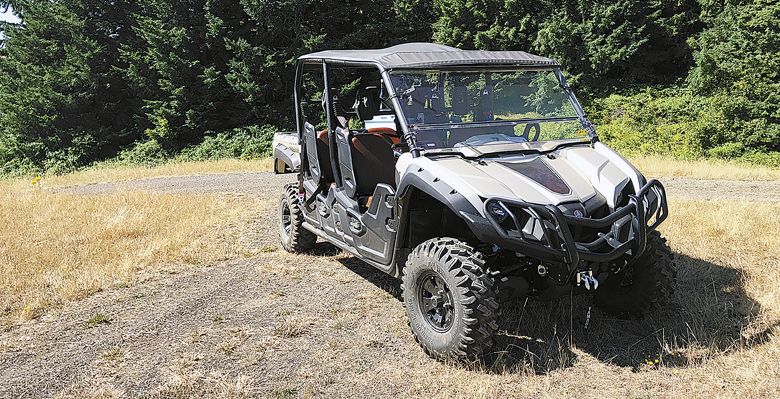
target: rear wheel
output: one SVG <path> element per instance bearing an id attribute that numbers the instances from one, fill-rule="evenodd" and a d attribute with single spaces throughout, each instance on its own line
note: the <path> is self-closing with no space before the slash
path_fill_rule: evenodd
<path id="1" fill-rule="evenodd" d="M 610 276 L 598 289 L 595 294 L 595 304 L 607 312 L 624 318 L 640 318 L 644 316 L 650 311 L 669 300 L 673 295 L 676 283 L 676 267 L 672 252 L 665 240 L 658 232 L 651 232 L 648 236 L 645 252 L 622 272 L 618 275 Z"/>
<path id="2" fill-rule="evenodd" d="M 298 192 L 298 185 L 293 183 L 285 185 L 284 190 L 281 196 L 279 210 L 279 231 L 281 244 L 286 251 L 296 253 L 304 252 L 312 249 L 316 242 L 316 235 L 302 227 L 304 219 L 301 201 Z"/>
<path id="3" fill-rule="evenodd" d="M 484 257 L 470 246 L 452 238 L 439 238 L 426 241 L 415 248 L 409 257 L 402 276 L 402 294 L 410 326 L 417 341 L 428 355 L 439 360 L 451 359 L 462 360 L 475 357 L 491 346 L 493 337 L 498 327 L 496 323 L 499 309 L 492 278 L 485 267 Z"/>

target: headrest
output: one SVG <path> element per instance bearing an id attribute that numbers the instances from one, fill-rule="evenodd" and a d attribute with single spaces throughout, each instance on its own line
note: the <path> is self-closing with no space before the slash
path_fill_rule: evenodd
<path id="1" fill-rule="evenodd" d="M 332 116 L 335 120 L 335 124 L 345 129 L 347 126 L 346 118 L 343 116 L 348 114 L 343 110 L 343 106 L 339 100 L 337 95 L 334 94 L 332 100 Z M 327 98 L 324 90 L 321 103 L 322 107 L 324 113 L 327 113 L 326 106 L 326 102 Z M 332 88 L 330 93 L 336 93 L 336 90 Z"/>
<path id="2" fill-rule="evenodd" d="M 359 118 L 364 121 L 368 120 L 372 120 L 379 111 L 380 105 L 379 89 L 375 86 L 369 86 L 365 88 L 357 90 L 355 103 L 353 107 Z"/>
<path id="3" fill-rule="evenodd" d="M 493 106 L 493 85 L 487 85 L 481 92 L 478 101 L 477 105 L 474 111 L 475 115 L 474 116 L 475 121 L 494 121 Z"/>
<path id="4" fill-rule="evenodd" d="M 416 86 L 414 90 L 406 97 L 401 101 L 407 113 L 413 113 L 430 111 L 440 113 L 444 111 L 444 102 L 439 93 L 434 87 L 428 86 Z"/>

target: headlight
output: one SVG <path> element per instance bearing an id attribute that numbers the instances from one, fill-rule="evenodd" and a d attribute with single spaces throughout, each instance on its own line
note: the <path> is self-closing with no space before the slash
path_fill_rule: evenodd
<path id="1" fill-rule="evenodd" d="M 506 209 L 496 202 L 492 202 L 487 205 L 487 209 L 490 214 L 495 218 L 498 223 L 501 223 L 507 219 L 508 213 Z"/>
<path id="2" fill-rule="evenodd" d="M 580 203 L 566 203 L 558 206 L 558 207 L 564 214 L 573 216 L 578 218 L 582 218 L 588 215 L 585 206 Z"/>

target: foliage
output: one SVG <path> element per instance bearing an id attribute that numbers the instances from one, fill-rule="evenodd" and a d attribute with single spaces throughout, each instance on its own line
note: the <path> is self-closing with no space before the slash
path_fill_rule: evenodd
<path id="1" fill-rule="evenodd" d="M 148 139 L 137 143 L 121 152 L 112 162 L 114 164 L 127 165 L 156 166 L 167 162 L 173 158 L 183 161 L 199 161 L 231 158 L 244 159 L 260 159 L 271 155 L 271 143 L 276 129 L 271 126 L 248 126 L 218 133 L 209 132 L 202 142 L 185 147 L 176 154 L 167 150 L 155 139 Z"/>
<path id="2" fill-rule="evenodd" d="M 527 50 L 556 58 L 565 68 L 597 122 L 604 140 L 631 152 L 665 153 L 685 158 L 708 156 L 777 164 L 780 141 L 780 6 L 776 0 L 571 0 L 530 2 L 517 0 L 313 0 L 185 0 L 174 2 L 163 0 L 0 0 L 0 6 L 10 5 L 23 21 L 20 25 L 0 24 L 0 175 L 64 171 L 112 158 L 129 163 L 153 164 L 169 158 L 256 157 L 266 153 L 272 126 L 282 130 L 292 127 L 292 78 L 296 56 L 328 48 L 375 48 L 410 41 L 435 41 L 464 48 Z"/>
<path id="3" fill-rule="evenodd" d="M 228 158 L 249 159 L 259 159 L 270 156 L 272 151 L 271 144 L 276 129 L 271 126 L 251 126 L 243 128 L 237 128 L 232 131 L 220 133 L 206 137 L 202 143 L 184 149 L 178 157 L 183 160 L 208 160 Z"/>
<path id="4" fill-rule="evenodd" d="M 554 10 L 554 14 L 542 24 L 532 47 L 539 52 L 555 58 L 574 74 L 574 80 L 590 90 L 601 91 L 625 87 L 627 82 L 632 85 L 670 83 L 684 76 L 692 62 L 690 49 L 685 40 L 698 32 L 698 4 L 692 1 L 662 0 L 589 0 L 567 2 Z"/>
<path id="5" fill-rule="evenodd" d="M 594 101 L 590 106 L 591 110 L 590 115 L 598 125 L 599 137 L 612 147 L 631 155 L 645 154 L 668 155 L 685 159 L 700 158 L 704 153 L 702 143 L 703 139 L 705 108 L 706 99 L 694 96 L 690 91 L 673 88 L 658 90 L 649 89 L 632 95 L 613 95 Z"/>
<path id="6" fill-rule="evenodd" d="M 8 2 L 17 10 L 24 10 L 25 26 L 4 25 L 3 31 L 7 38 L 0 52 L 0 163 L 4 172 L 13 172 L 14 168 L 64 170 L 96 158 L 112 155 L 117 147 L 133 141 L 138 136 L 133 117 L 139 101 L 131 95 L 118 72 L 118 43 L 131 39 L 127 30 L 132 3 L 120 0 L 111 5 L 99 1 L 81 0 L 66 0 L 47 2 L 22 0 Z"/>
<path id="7" fill-rule="evenodd" d="M 728 1 L 719 13 L 709 18 L 710 28 L 704 31 L 696 42 L 697 51 L 695 55 L 696 67 L 691 71 L 689 82 L 692 89 L 702 95 L 712 96 L 712 112 L 719 114 L 720 118 L 708 144 L 713 147 L 724 146 L 719 152 L 731 149 L 733 153 L 780 151 L 780 3 L 775 0 L 754 0 L 750 1 Z"/>
<path id="8" fill-rule="evenodd" d="M 698 31 L 698 4 L 692 1 L 680 2 L 676 0 L 618 0 L 557 1 L 481 0 L 473 1 L 451 0 L 434 0 L 438 18 L 434 24 L 433 36 L 437 41 L 459 47 L 499 50 L 529 50 L 555 58 L 564 65 L 585 88 L 597 91 L 634 84 L 667 83 L 684 76 L 692 62 L 691 51 L 685 40 Z"/>
<path id="9" fill-rule="evenodd" d="M 708 1 L 703 2 L 702 18 L 708 27 L 692 42 L 697 50 L 694 54 L 695 65 L 688 78 L 688 89 L 651 91 L 631 96 L 611 96 L 595 102 L 592 108 L 602 110 L 597 119 L 603 124 L 600 133 L 608 141 L 621 148 L 647 153 L 670 154 L 682 157 L 708 156 L 727 159 L 739 158 L 753 163 L 780 166 L 780 51 L 780 3 L 773 0 Z"/>
<path id="10" fill-rule="evenodd" d="M 622 152 L 633 155 L 648 154 L 686 159 L 709 157 L 724 159 L 737 159 L 752 163 L 780 167 L 780 152 L 772 150 L 759 150 L 747 146 L 749 132 L 744 130 L 738 131 L 731 130 L 731 122 L 723 111 L 724 99 L 718 96 L 712 97 L 701 96 L 686 88 L 673 87 L 664 89 L 647 89 L 637 93 L 625 95 L 613 95 L 594 101 L 589 107 L 590 115 L 597 125 L 600 139 Z"/>

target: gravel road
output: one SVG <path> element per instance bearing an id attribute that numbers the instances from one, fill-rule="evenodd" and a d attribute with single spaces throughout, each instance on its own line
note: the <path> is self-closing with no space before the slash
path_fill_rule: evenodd
<path id="1" fill-rule="evenodd" d="M 120 190 L 141 190 L 172 193 L 214 193 L 275 195 L 283 184 L 295 179 L 293 175 L 275 175 L 268 173 L 230 173 L 220 174 L 176 177 L 154 178 L 114 183 L 97 184 L 74 187 L 64 191 L 72 193 L 97 194 Z M 661 178 L 670 196 L 696 199 L 765 201 L 774 202 L 780 201 L 780 181 L 705 180 L 685 178 Z"/>
<path id="2" fill-rule="evenodd" d="M 108 290 L 52 311 L 42 317 L 0 333 L 0 398 L 37 397 L 84 397 L 102 393 L 107 397 L 235 396 L 239 393 L 263 397 L 317 396 L 328 397 L 370 396 L 391 397 L 413 393 L 446 393 L 426 386 L 425 379 L 467 378 L 471 374 L 452 374 L 447 367 L 430 360 L 422 354 L 407 328 L 396 281 L 322 243 L 314 255 L 290 255 L 277 250 L 155 278 L 142 284 Z M 295 177 L 258 173 L 227 174 L 148 179 L 111 184 L 96 184 L 66 189 L 67 193 L 96 194 L 122 190 L 147 190 L 156 192 L 238 194 L 276 198 L 282 185 Z M 711 181 L 684 179 L 663 179 L 671 197 L 773 201 L 780 199 L 780 182 Z M 641 323 L 613 325 L 606 323 L 603 334 L 620 331 L 606 348 L 596 339 L 591 346 L 593 356 L 619 360 L 626 347 L 639 350 L 644 339 L 648 326 Z M 275 201 L 269 201 L 269 209 L 260 210 L 252 228 L 260 233 L 252 244 L 257 248 L 276 248 Z M 568 304 L 563 313 L 542 306 L 538 312 L 540 318 L 564 317 L 569 326 Z M 109 316 L 111 322 L 88 328 L 86 321 L 98 314 Z M 527 346 L 528 342 L 511 337 L 503 340 L 504 345 Z M 573 319 L 576 324 L 583 322 L 584 310 Z M 510 331 L 518 327 L 504 324 L 501 328 Z"/>

